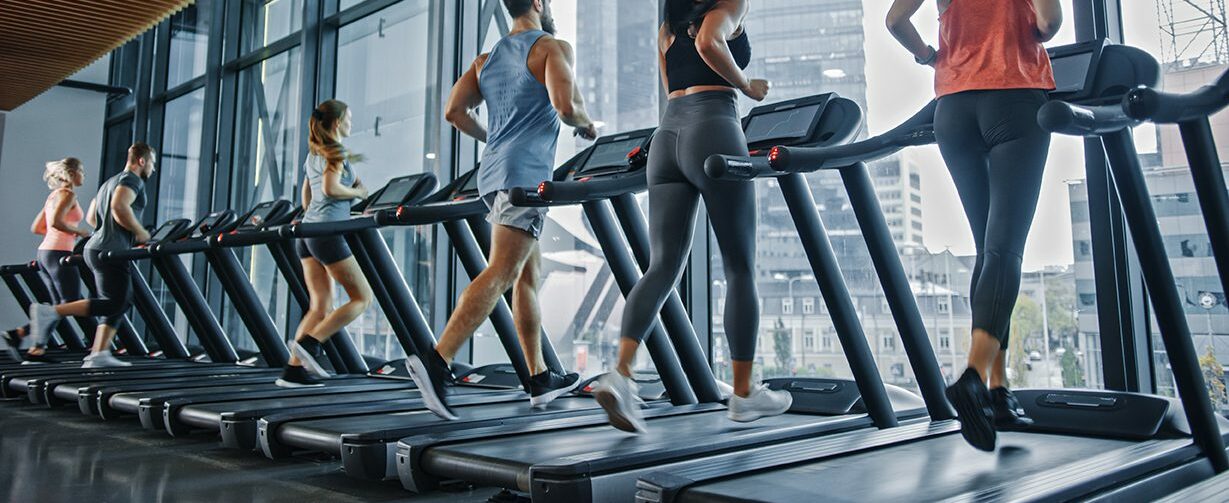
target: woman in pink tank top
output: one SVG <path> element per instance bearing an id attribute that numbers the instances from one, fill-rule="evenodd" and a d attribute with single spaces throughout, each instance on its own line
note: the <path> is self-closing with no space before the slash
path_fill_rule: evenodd
<path id="1" fill-rule="evenodd" d="M 934 65 L 937 102 L 934 120 L 934 135 L 970 223 L 977 253 L 969 296 L 972 314 L 971 343 L 966 370 L 945 392 L 957 413 L 965 439 L 978 450 L 994 451 L 998 431 L 1025 429 L 1032 424 L 1008 387 L 1006 363 L 1011 317 L 1020 288 L 1023 252 L 1038 201 L 1051 136 L 1037 125 L 1036 115 L 1054 84 L 1053 72 L 1044 44 L 1057 34 L 1062 18 L 1059 0 L 937 0 L 939 14 L 938 50 L 927 44 L 910 20 L 927 0 L 895 0 L 886 21 L 894 37 L 923 65 Z"/>
<path id="2" fill-rule="evenodd" d="M 45 236 L 37 250 L 39 274 L 51 296 L 52 304 L 81 300 L 81 279 L 77 267 L 61 265 L 61 261 L 72 254 L 77 238 L 88 238 L 91 234 L 91 229 L 81 225 L 85 215 L 75 193 L 75 188 L 84 184 L 85 174 L 80 159 L 69 157 L 46 163 L 43 177 L 51 191 L 31 226 L 31 232 Z M 3 333 L 10 353 L 14 358 L 32 362 L 47 362 L 43 345 L 31 345 L 23 359 L 18 351 L 24 338 L 29 332 L 29 325 Z"/>

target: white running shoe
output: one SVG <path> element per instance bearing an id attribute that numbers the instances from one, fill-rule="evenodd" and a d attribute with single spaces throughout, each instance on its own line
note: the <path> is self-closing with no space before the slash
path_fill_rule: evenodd
<path id="1" fill-rule="evenodd" d="M 32 345 L 40 346 L 46 344 L 50 337 L 50 331 L 54 324 L 61 318 L 53 306 L 46 304 L 40 304 L 36 303 L 30 305 L 28 313 L 30 321 L 30 335 L 32 338 Z"/>
<path id="2" fill-rule="evenodd" d="M 640 400 L 637 394 L 638 386 L 632 379 L 612 371 L 601 377 L 597 388 L 594 392 L 595 399 L 601 405 L 608 415 L 611 425 L 620 430 L 633 433 L 647 433 L 647 426 L 643 418 L 643 413 L 640 408 Z"/>
<path id="3" fill-rule="evenodd" d="M 741 422 L 750 422 L 761 418 L 783 414 L 792 406 L 792 395 L 785 391 L 771 390 L 762 384 L 753 389 L 749 396 L 745 398 L 735 395 L 730 398 L 728 404 L 728 416 L 732 421 Z"/>
<path id="4" fill-rule="evenodd" d="M 133 365 L 129 362 L 122 361 L 113 356 L 109 351 L 100 353 L 92 353 L 84 359 L 83 368 L 99 368 L 122 367 L 129 367 Z"/>
<path id="5" fill-rule="evenodd" d="M 716 380 L 715 383 L 720 395 L 722 399 L 728 399 L 734 396 L 734 390 L 733 386 L 725 382 L 720 380 Z"/>
<path id="6" fill-rule="evenodd" d="M 309 352 L 300 345 L 297 341 L 293 341 L 290 347 L 291 352 L 300 362 L 303 368 L 309 372 L 314 377 L 318 379 L 327 379 L 331 377 L 328 373 Z"/>

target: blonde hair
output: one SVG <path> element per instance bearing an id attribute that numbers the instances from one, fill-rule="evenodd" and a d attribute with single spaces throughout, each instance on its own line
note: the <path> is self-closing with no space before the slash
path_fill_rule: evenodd
<path id="1" fill-rule="evenodd" d="M 348 106 L 339 100 L 327 100 L 318 105 L 312 112 L 309 121 L 309 151 L 324 158 L 327 163 L 327 169 L 335 169 L 340 170 L 345 161 L 360 162 L 363 156 L 348 152 L 341 143 L 337 130 L 337 126 L 346 113 Z"/>
<path id="2" fill-rule="evenodd" d="M 49 188 L 54 190 L 66 184 L 72 185 L 75 175 L 83 170 L 83 164 L 79 159 L 72 157 L 66 157 L 66 158 L 46 163 L 43 178 Z"/>

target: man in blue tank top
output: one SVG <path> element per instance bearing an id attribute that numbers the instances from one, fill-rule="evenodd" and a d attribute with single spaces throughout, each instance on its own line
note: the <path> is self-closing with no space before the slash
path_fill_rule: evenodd
<path id="1" fill-rule="evenodd" d="M 443 418 L 456 419 L 445 400 L 446 386 L 453 380 L 449 367 L 456 353 L 488 316 L 504 293 L 513 288 L 513 311 L 516 327 L 532 377 L 529 392 L 533 406 L 542 406 L 577 387 L 580 377 L 575 373 L 560 375 L 547 369 L 540 350 L 541 318 L 537 297 L 540 271 L 540 252 L 537 240 L 545 221 L 546 209 L 514 207 L 509 200 L 509 190 L 518 187 L 532 189 L 551 176 L 561 121 L 574 129 L 574 134 L 589 139 L 596 138 L 596 127 L 588 116 L 575 83 L 572 46 L 553 37 L 555 29 L 550 10 L 550 0 L 502 0 L 514 22 L 513 29 L 488 53 L 480 55 L 453 87 L 446 110 L 446 119 L 460 131 L 486 144 L 479 173 L 479 189 L 490 210 L 487 220 L 493 224 L 490 264 L 464 291 L 434 351 L 409 358 L 409 369 L 430 409 Z M 479 122 L 474 109 L 485 102 L 489 117 L 485 126 Z"/>

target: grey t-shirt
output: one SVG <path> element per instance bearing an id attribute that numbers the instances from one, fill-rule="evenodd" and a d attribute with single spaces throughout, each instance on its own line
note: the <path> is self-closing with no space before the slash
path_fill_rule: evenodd
<path id="1" fill-rule="evenodd" d="M 302 221 L 306 223 L 315 222 L 326 222 L 348 220 L 351 215 L 352 199 L 337 199 L 326 196 L 322 189 L 324 171 L 328 163 L 325 158 L 315 154 L 309 154 L 305 162 L 305 177 L 311 191 L 311 201 L 303 216 Z M 349 162 L 343 164 L 340 184 L 349 187 L 353 185 L 355 177 Z"/>
<path id="2" fill-rule="evenodd" d="M 112 199 L 117 188 L 121 186 L 127 187 L 134 191 L 136 196 L 131 206 L 133 212 L 138 221 L 141 221 L 146 202 L 146 197 L 144 193 L 144 180 L 130 171 L 126 170 L 109 179 L 100 186 L 96 196 L 95 215 L 98 226 L 93 235 L 87 243 L 85 248 L 96 250 L 125 250 L 131 248 L 134 243 L 134 237 L 132 233 L 116 222 L 110 209 Z"/>

